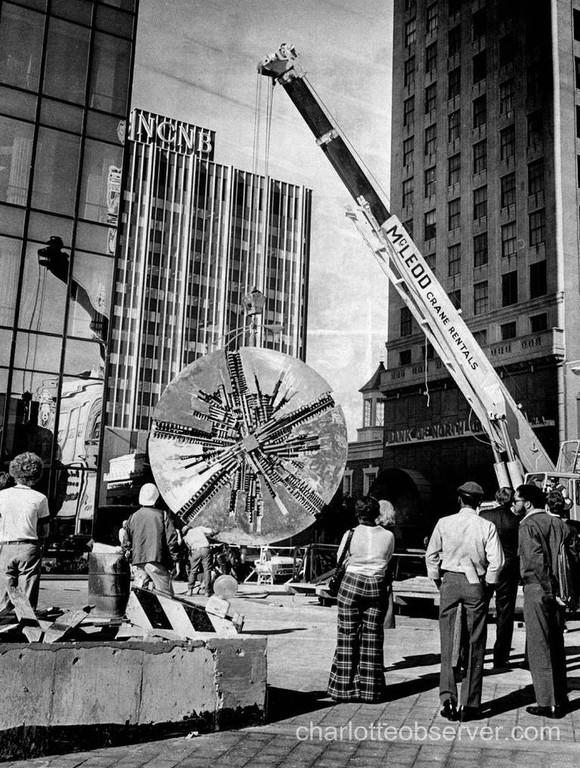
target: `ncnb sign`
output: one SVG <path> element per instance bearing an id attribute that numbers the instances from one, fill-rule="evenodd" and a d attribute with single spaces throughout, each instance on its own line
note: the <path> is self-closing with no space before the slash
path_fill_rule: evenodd
<path id="1" fill-rule="evenodd" d="M 215 137 L 216 132 L 177 120 L 141 110 L 136 109 L 131 112 L 129 130 L 129 139 L 139 143 L 157 146 L 168 151 L 186 155 L 195 155 L 203 159 L 212 160 L 213 156 Z"/>

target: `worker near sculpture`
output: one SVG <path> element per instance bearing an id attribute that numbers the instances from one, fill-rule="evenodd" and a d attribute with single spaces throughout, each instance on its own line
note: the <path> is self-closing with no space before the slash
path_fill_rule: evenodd
<path id="1" fill-rule="evenodd" d="M 171 572 L 173 565 L 179 561 L 179 543 L 175 527 L 169 515 L 157 506 L 160 495 L 156 485 L 147 482 L 140 490 L 139 497 L 140 508 L 129 517 L 126 528 L 128 536 L 124 548 L 130 548 L 132 565 L 134 566 L 134 576 L 135 586 L 146 588 L 152 584 L 154 589 L 172 598 L 174 594 L 172 583 Z"/>
<path id="2" fill-rule="evenodd" d="M 211 572 L 212 564 L 210 543 L 208 537 L 215 537 L 219 532 L 207 526 L 184 526 L 182 532 L 183 540 L 187 547 L 190 560 L 188 582 L 188 595 L 193 595 L 198 573 L 201 571 L 203 575 L 203 584 L 200 590 L 202 594 L 210 595 L 212 591 L 212 585 Z"/>
<path id="3" fill-rule="evenodd" d="M 9 471 L 15 482 L 15 486 L 3 488 L 0 492 L 0 612 L 11 606 L 7 593 L 8 587 L 20 587 L 28 598 L 33 608 L 37 606 L 41 568 L 41 542 L 49 534 L 49 510 L 46 496 L 33 488 L 41 478 L 43 470 L 42 460 L 35 453 L 27 452 L 15 457 L 10 464 Z"/>
<path id="4" fill-rule="evenodd" d="M 479 512 L 481 517 L 493 523 L 496 527 L 504 554 L 505 562 L 499 576 L 495 592 L 496 618 L 496 638 L 493 650 L 493 665 L 497 670 L 508 667 L 512 640 L 516 600 L 519 581 L 518 536 L 520 519 L 512 510 L 513 490 L 508 487 L 503 487 L 496 490 L 495 499 L 498 506 L 492 509 Z"/>
<path id="5" fill-rule="evenodd" d="M 428 576 L 434 580 L 440 590 L 439 622 L 441 649 L 440 698 L 442 705 L 441 715 L 447 719 L 464 721 L 478 719 L 481 715 L 481 699 L 486 636 L 487 610 L 489 595 L 497 581 L 504 562 L 503 552 L 496 528 L 492 523 L 477 515 L 477 508 L 483 497 L 483 490 L 479 484 L 469 481 L 460 486 L 457 491 L 460 509 L 457 513 L 441 518 L 436 525 L 427 547 L 426 558 Z M 461 705 L 458 710 L 457 684 L 453 668 L 453 646 L 457 612 L 461 605 L 465 611 L 468 637 L 466 667 L 466 676 L 461 686 Z"/>
<path id="6" fill-rule="evenodd" d="M 545 511 L 545 493 L 533 484 L 522 484 L 515 490 L 514 503 L 515 511 L 525 515 L 519 527 L 519 549 L 521 578 L 524 592 L 524 616 L 528 659 L 537 705 L 526 707 L 528 713 L 555 719 L 565 716 L 568 704 L 564 639 L 563 635 L 565 610 L 558 600 L 555 572 L 558 552 L 561 544 L 572 535 L 564 520 Z"/>
<path id="7" fill-rule="evenodd" d="M 367 496 L 357 500 L 355 508 L 358 524 L 353 530 L 352 537 L 348 531 L 344 536 L 339 547 L 338 561 L 350 538 L 346 570 L 337 595 L 338 610 L 337 643 L 328 685 L 328 693 L 335 701 L 353 701 L 376 702 L 383 698 L 385 689 L 383 650 L 385 618 L 388 594 L 386 572 L 394 550 L 394 534 L 378 525 L 380 510 L 378 501 L 374 497 Z"/>

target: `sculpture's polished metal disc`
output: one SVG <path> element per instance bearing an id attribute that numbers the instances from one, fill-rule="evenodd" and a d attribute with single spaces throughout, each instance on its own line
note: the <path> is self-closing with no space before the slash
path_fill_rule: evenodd
<path id="1" fill-rule="evenodd" d="M 156 483 L 168 506 L 189 525 L 206 525 L 220 531 L 219 539 L 227 543 L 259 545 L 280 541 L 298 533 L 308 527 L 331 499 L 341 480 L 346 461 L 347 439 L 344 415 L 332 396 L 330 386 L 306 364 L 292 357 L 264 348 L 244 347 L 235 352 L 217 351 L 192 363 L 169 384 L 158 403 L 149 440 L 149 455 Z"/>

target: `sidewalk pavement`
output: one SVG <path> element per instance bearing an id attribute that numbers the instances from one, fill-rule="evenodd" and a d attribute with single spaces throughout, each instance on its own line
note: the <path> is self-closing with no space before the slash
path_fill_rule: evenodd
<path id="1" fill-rule="evenodd" d="M 439 643 L 436 619 L 398 615 L 396 629 L 385 632 L 385 658 L 388 700 L 379 704 L 334 704 L 326 695 L 325 689 L 335 643 L 337 608 L 321 607 L 314 598 L 273 593 L 261 599 L 249 590 L 245 596 L 232 599 L 232 607 L 246 615 L 244 632 L 268 636 L 269 723 L 263 726 L 205 735 L 190 734 L 158 741 L 2 763 L 7 768 L 77 768 L 105 768 L 112 765 L 121 768 L 187 768 L 261 766 L 292 768 L 374 768 L 383 765 L 419 768 L 502 768 L 507 764 L 540 768 L 575 768 L 580 758 L 580 633 L 580 620 L 569 621 L 567 639 L 570 712 L 563 720 L 547 720 L 529 715 L 524 708 L 535 701 L 529 672 L 516 666 L 522 662 L 525 637 L 523 626 L 515 626 L 512 656 L 513 669 L 497 675 L 491 669 L 491 650 L 495 633 L 494 624 L 489 627 L 484 686 L 484 719 L 463 724 L 450 723 L 440 717 L 438 691 Z M 87 603 L 86 581 L 51 581 L 43 579 L 39 606 L 79 607 Z M 177 582 L 177 592 L 186 588 Z"/>

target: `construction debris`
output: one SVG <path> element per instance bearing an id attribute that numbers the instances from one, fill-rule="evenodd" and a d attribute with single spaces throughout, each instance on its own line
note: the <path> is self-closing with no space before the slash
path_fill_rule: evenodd
<path id="1" fill-rule="evenodd" d="M 16 621 L 3 613 L 0 633 L 4 641 L 24 638 L 29 642 L 53 643 L 65 640 L 100 639 L 105 633 L 107 640 L 115 639 L 120 641 L 134 639 L 153 640 L 192 640 L 205 638 L 209 635 L 234 636 L 241 632 L 244 624 L 244 615 L 237 613 L 229 616 L 230 602 L 216 596 L 209 597 L 205 606 L 195 604 L 178 597 L 171 598 L 155 591 L 135 588 L 130 593 L 124 620 L 116 617 L 104 618 L 90 616 L 92 605 L 76 610 L 53 608 L 35 611 L 24 592 L 18 588 L 9 588 L 8 595 L 14 607 Z"/>

